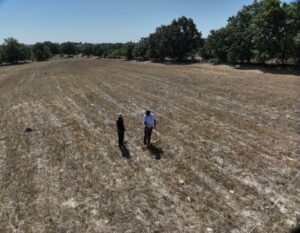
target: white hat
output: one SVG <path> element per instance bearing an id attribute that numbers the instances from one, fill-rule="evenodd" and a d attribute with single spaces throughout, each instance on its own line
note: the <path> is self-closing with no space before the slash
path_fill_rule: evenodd
<path id="1" fill-rule="evenodd" d="M 123 117 L 123 114 L 122 113 L 118 113 L 118 117 Z"/>

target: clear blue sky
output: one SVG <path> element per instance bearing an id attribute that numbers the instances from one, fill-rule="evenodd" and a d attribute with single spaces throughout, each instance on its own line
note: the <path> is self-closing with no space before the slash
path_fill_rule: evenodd
<path id="1" fill-rule="evenodd" d="M 0 0 L 0 43 L 2 43 L 4 38 L 11 37 L 15 37 L 21 42 L 28 44 L 48 40 L 55 42 L 71 41 L 99 43 L 102 42 L 123 42 L 132 41 L 136 42 L 142 37 L 148 36 L 158 26 L 164 24 L 168 24 L 174 19 L 183 15 L 192 18 L 205 38 L 211 29 L 217 29 L 225 25 L 228 17 L 233 15 L 244 5 L 252 4 L 253 0 Z"/>

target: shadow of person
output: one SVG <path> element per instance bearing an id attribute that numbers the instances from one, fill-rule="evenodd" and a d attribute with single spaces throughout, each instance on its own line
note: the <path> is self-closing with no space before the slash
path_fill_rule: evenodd
<path id="1" fill-rule="evenodd" d="M 123 157 L 127 159 L 130 159 L 131 158 L 130 153 L 126 146 L 122 145 L 124 146 L 119 146 L 121 152 Z"/>
<path id="2" fill-rule="evenodd" d="M 155 145 L 152 144 L 148 147 L 147 147 L 149 151 L 152 155 L 154 155 L 156 160 L 160 160 L 162 155 L 163 153 L 164 155 L 164 151 L 160 148 L 155 146 Z"/>

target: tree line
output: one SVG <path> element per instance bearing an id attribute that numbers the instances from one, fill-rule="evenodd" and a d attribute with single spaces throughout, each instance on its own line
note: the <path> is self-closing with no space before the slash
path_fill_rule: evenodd
<path id="1" fill-rule="evenodd" d="M 26 45 L 22 43 L 19 43 L 17 39 L 13 38 L 6 38 L 1 46 L 0 44 L 0 65 L 5 64 L 15 64 L 21 61 L 29 61 L 33 60 L 40 61 L 44 61 L 48 60 L 52 57 L 57 55 L 71 57 L 76 55 L 89 56 L 95 56 L 103 58 L 119 58 L 126 57 L 129 59 L 133 59 L 132 55 L 128 55 L 128 51 L 131 54 L 130 50 L 132 50 L 135 44 L 131 42 L 125 43 L 111 43 L 93 44 L 87 43 L 65 42 L 60 44 L 47 41 L 43 42 L 39 42 L 33 45 Z"/>
<path id="2" fill-rule="evenodd" d="M 102 58 L 120 58 L 165 61 L 166 59 L 181 62 L 185 60 L 192 60 L 196 58 L 211 61 L 215 63 L 228 63 L 232 64 L 247 63 L 266 63 L 271 61 L 283 64 L 299 64 L 300 60 L 300 0 L 288 3 L 283 3 L 279 0 L 263 0 L 259 1 L 255 0 L 253 4 L 245 6 L 233 16 L 229 17 L 227 25 L 217 30 L 212 30 L 206 39 L 202 39 L 202 34 L 198 30 L 192 19 L 184 16 L 174 20 L 168 25 L 162 25 L 147 37 L 141 38 L 138 43 L 129 42 L 127 43 L 104 43 L 98 44 L 67 42 L 59 44 L 48 41 L 31 45 L 27 45 L 20 43 L 14 38 L 6 38 L 0 49 L 0 64 L 16 63 L 20 61 L 29 60 L 45 61 L 55 55 L 66 56 L 73 56 L 79 54 L 83 56 L 96 56 Z"/>
<path id="3" fill-rule="evenodd" d="M 177 20 L 174 19 L 170 25 L 158 27 L 154 33 L 150 34 L 148 38 L 142 38 L 139 43 L 127 42 L 129 43 L 104 43 L 98 44 L 67 42 L 60 44 L 48 41 L 41 43 L 37 43 L 33 45 L 27 45 L 20 43 L 15 38 L 9 38 L 5 39 L 3 44 L 0 48 L 0 63 L 16 63 L 19 61 L 30 60 L 45 61 L 55 55 L 65 55 L 70 57 L 79 54 L 83 56 L 96 56 L 102 58 L 125 58 L 129 60 L 135 58 L 139 59 L 164 60 L 168 58 L 181 61 L 196 54 L 203 43 L 203 39 L 201 39 L 201 34 L 197 29 L 192 19 L 189 19 L 183 16 Z"/>
<path id="4" fill-rule="evenodd" d="M 294 63 L 299 63 L 300 51 L 300 0 L 289 3 L 283 3 L 278 0 L 263 0 L 259 2 L 255 0 L 252 5 L 245 6 L 234 16 L 230 17 L 226 26 L 217 30 L 212 30 L 205 42 L 204 47 L 200 49 L 202 57 L 206 59 L 215 59 L 219 62 L 224 63 L 244 63 L 246 62 L 263 63 L 273 60 L 285 65 L 289 60 Z"/>

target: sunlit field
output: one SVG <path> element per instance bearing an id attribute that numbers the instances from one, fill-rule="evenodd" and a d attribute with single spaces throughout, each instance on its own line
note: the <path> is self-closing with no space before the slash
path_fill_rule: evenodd
<path id="1" fill-rule="evenodd" d="M 64 59 L 53 61 L 0 67 L 0 232 L 123 232 L 223 232 L 254 232 L 258 233 L 273 232 L 288 232 L 300 214 L 299 137 L 299 102 L 300 78 L 296 75 L 265 73 L 259 70 L 241 70 L 226 66 L 215 66 L 202 64 L 174 65 L 99 59 Z M 150 109 L 156 114 L 158 121 L 157 132 L 153 132 L 153 138 L 161 140 L 149 149 L 143 149 L 143 115 L 145 109 Z M 126 149 L 121 151 L 117 144 L 115 121 L 118 112 L 123 112 L 126 130 Z"/>

